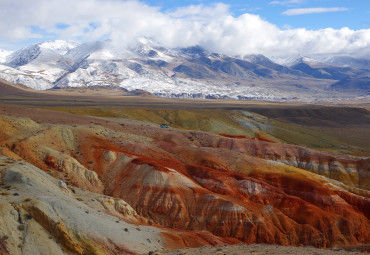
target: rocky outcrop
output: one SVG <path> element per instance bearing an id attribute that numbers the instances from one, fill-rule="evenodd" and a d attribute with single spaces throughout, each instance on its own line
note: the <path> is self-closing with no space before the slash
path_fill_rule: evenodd
<path id="1" fill-rule="evenodd" d="M 197 132 L 193 134 L 202 147 L 219 148 L 235 151 L 255 157 L 261 158 L 278 162 L 315 173 L 343 183 L 349 186 L 357 187 L 366 190 L 370 190 L 370 159 L 360 159 L 313 150 L 303 147 L 280 143 L 274 143 L 265 141 L 245 139 L 235 139 L 214 137 L 214 135 L 201 132 Z"/>
<path id="2" fill-rule="evenodd" d="M 12 254 L 112 254 L 129 254 L 146 253 L 151 250 L 158 250 L 171 245 L 175 248 L 213 244 L 236 244 L 238 240 L 225 239 L 209 234 L 161 228 L 147 224 L 147 220 L 141 217 L 122 199 L 114 198 L 68 186 L 75 191 L 71 192 L 60 187 L 57 180 L 36 167 L 22 161 L 16 161 L 0 156 L 0 172 L 1 176 L 0 193 L 0 222 L 1 252 L 8 252 Z M 209 239 L 191 240 L 198 236 L 208 236 Z M 173 239 L 180 240 L 177 245 L 172 244 Z"/>
<path id="3" fill-rule="evenodd" d="M 92 191 L 101 192 L 104 188 L 96 173 L 93 171 L 89 170 L 83 166 L 75 159 L 70 156 L 64 154 L 53 150 L 48 148 L 44 149 L 45 154 L 44 161 L 46 165 L 52 169 L 59 171 L 66 179 L 70 183 L 78 187 L 86 189 Z"/>
<path id="4" fill-rule="evenodd" d="M 151 219 L 155 222 L 164 226 L 192 230 L 207 230 L 219 236 L 233 237 L 248 243 L 262 242 L 267 243 L 276 243 L 286 245 L 297 245 L 302 244 L 320 247 L 361 242 L 368 240 L 369 236 L 367 229 L 370 225 L 365 215 L 369 215 L 369 201 L 347 193 L 336 192 L 326 187 L 324 179 L 320 182 L 295 176 L 291 177 L 281 174 L 257 175 L 246 176 L 228 171 L 218 170 L 200 166 L 186 165 L 176 162 L 162 162 L 139 157 L 133 157 L 129 161 L 126 154 L 121 156 L 125 160 L 116 159 L 126 164 L 121 164 L 113 178 L 114 182 L 106 183 L 106 192 L 115 197 L 122 197 L 127 201 L 142 215 Z M 177 164 L 176 171 L 171 167 Z"/>
<path id="5" fill-rule="evenodd" d="M 0 254 L 3 255 L 9 254 L 7 249 L 5 240 L 4 239 L 0 237 Z"/>
<path id="6" fill-rule="evenodd" d="M 68 250 L 74 254 L 83 254 L 83 250 L 81 246 L 74 240 L 72 236 L 69 232 L 66 227 L 60 220 L 58 217 L 50 217 L 55 215 L 55 213 L 51 207 L 47 203 L 40 201 L 36 201 L 38 202 L 28 203 L 24 204 L 23 207 L 29 214 L 34 219 L 48 232 L 53 235 L 55 239 L 60 241 L 63 246 Z"/>
<path id="7" fill-rule="evenodd" d="M 98 200 L 104 208 L 109 214 L 124 218 L 124 219 L 137 224 L 150 224 L 151 226 L 151 221 L 148 221 L 147 219 L 140 216 L 137 213 L 127 202 L 121 199 L 108 196 L 102 196 L 97 198 L 97 202 Z"/>

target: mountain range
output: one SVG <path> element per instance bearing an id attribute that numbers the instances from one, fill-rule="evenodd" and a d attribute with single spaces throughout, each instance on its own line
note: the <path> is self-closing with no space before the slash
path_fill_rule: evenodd
<path id="1" fill-rule="evenodd" d="M 81 87 L 106 86 L 110 88 L 121 88 L 129 91 L 136 90 L 144 90 L 158 96 L 168 97 L 199 98 L 252 99 L 274 100 L 325 101 L 367 99 L 370 93 L 370 58 L 359 59 L 342 56 L 309 57 L 303 56 L 288 56 L 284 59 L 269 58 L 263 55 L 229 56 L 222 54 L 209 52 L 199 46 L 172 49 L 164 47 L 148 39 L 139 39 L 136 44 L 125 48 L 108 40 L 85 43 L 69 42 L 60 40 L 43 42 L 29 46 L 14 52 L 0 50 L 0 78 L 38 90 L 54 89 L 72 87 Z"/>

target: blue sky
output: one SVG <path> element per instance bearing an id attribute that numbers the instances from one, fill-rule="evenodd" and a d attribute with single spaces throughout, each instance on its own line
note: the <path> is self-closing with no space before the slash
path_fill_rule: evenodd
<path id="1" fill-rule="evenodd" d="M 189 0 L 171 0 L 55 0 L 0 0 L 0 49 L 15 50 L 30 44 L 55 39 L 79 41 L 83 42 L 110 39 L 119 47 L 126 47 L 136 42 L 138 38 L 145 37 L 167 47 L 185 47 L 199 45 L 211 51 L 232 55 L 263 54 L 268 56 L 301 54 L 308 55 L 356 55 L 370 58 L 370 0 L 235 0 L 231 1 Z"/>
<path id="2" fill-rule="evenodd" d="M 277 1 L 271 0 L 243 0 L 221 1 L 197 0 L 183 0 L 179 1 L 173 0 L 162 0 L 158 1 L 148 0 L 144 0 L 147 4 L 160 7 L 163 11 L 167 11 L 186 6 L 199 4 L 210 5 L 220 2 L 230 5 L 230 11 L 234 16 L 238 16 L 247 13 L 255 14 L 259 15 L 266 20 L 277 25 L 281 28 L 290 27 L 299 28 L 301 27 L 309 29 L 321 29 L 330 27 L 337 29 L 344 27 L 348 27 L 352 29 L 365 29 L 370 28 L 370 0 L 292 0 L 294 1 L 284 0 Z M 296 9 L 298 8 L 343 8 L 347 10 L 339 11 L 289 16 L 282 13 L 289 9 Z"/>

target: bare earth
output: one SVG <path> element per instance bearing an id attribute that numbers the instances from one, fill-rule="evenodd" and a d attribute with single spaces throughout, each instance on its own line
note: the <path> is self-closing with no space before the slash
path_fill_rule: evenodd
<path id="1" fill-rule="evenodd" d="M 171 255 L 203 255 L 207 254 L 220 255 L 243 255 L 247 254 L 256 255 L 278 255 L 282 254 L 287 255 L 338 255 L 351 255 L 364 254 L 357 248 L 353 248 L 345 250 L 340 248 L 326 249 L 319 249 L 312 247 L 292 247 L 273 245 L 263 244 L 259 244 L 245 245 L 239 244 L 241 245 L 229 246 L 227 245 L 218 247 L 206 246 L 199 248 L 192 248 L 162 252 L 155 252 L 151 253 L 160 255 L 164 254 Z"/>

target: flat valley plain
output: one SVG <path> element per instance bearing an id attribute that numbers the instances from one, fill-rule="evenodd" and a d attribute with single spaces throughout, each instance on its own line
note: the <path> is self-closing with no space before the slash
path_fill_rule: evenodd
<path id="1" fill-rule="evenodd" d="M 233 111 L 247 111 L 259 114 L 275 122 L 275 130 L 273 135 L 283 142 L 300 145 L 312 148 L 358 156 L 370 156 L 370 102 L 364 101 L 353 104 L 347 101 L 343 103 L 331 104 L 309 104 L 282 102 L 206 99 L 163 98 L 150 95 L 134 95 L 121 90 L 111 90 L 95 88 L 75 88 L 41 91 L 37 91 L 18 85 L 10 83 L 4 80 L 0 80 L 0 104 L 21 106 L 91 116 L 111 118 L 124 118 L 159 124 L 163 123 L 173 127 L 191 129 L 202 131 L 224 133 L 222 127 L 214 128 L 196 123 L 207 118 L 212 118 L 229 123 L 229 113 Z M 252 135 L 247 128 L 232 130 L 230 135 Z M 185 112 L 192 112 L 191 117 L 187 113 L 181 118 L 173 118 Z M 259 132 L 254 132 L 254 135 L 259 135 Z"/>

